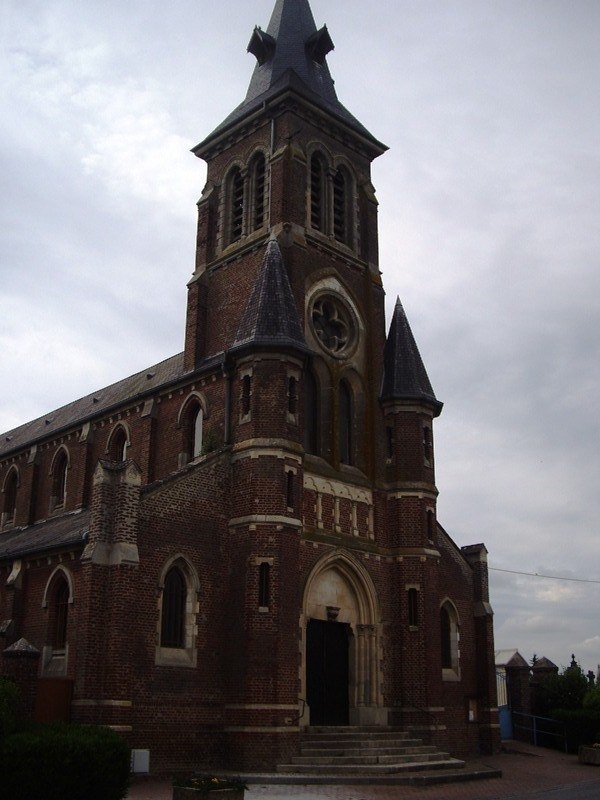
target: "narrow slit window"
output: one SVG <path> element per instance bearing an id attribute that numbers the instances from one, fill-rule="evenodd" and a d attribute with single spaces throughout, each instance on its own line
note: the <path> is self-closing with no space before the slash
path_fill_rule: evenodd
<path id="1" fill-rule="evenodd" d="M 423 451 L 424 459 L 426 463 L 431 464 L 433 460 L 433 449 L 432 432 L 430 426 L 423 426 Z"/>
<path id="2" fill-rule="evenodd" d="M 295 499 L 295 477 L 293 471 L 286 471 L 286 503 L 288 508 L 293 508 Z"/>
<path id="3" fill-rule="evenodd" d="M 297 402 L 298 398 L 297 393 L 297 380 L 295 377 L 291 376 L 288 381 L 288 411 L 291 415 L 295 415 L 297 412 Z"/>
<path id="4" fill-rule="evenodd" d="M 389 424 L 386 428 L 386 456 L 389 461 L 393 460 L 394 454 L 394 428 Z"/>
<path id="5" fill-rule="evenodd" d="M 435 513 L 431 509 L 427 511 L 427 528 L 428 538 L 432 543 L 435 539 L 435 531 L 436 527 L 435 522 Z"/>
<path id="6" fill-rule="evenodd" d="M 264 562 L 259 565 L 259 606 L 262 608 L 268 608 L 270 605 L 270 594 L 271 590 L 270 585 L 270 566 L 268 562 Z"/>
<path id="7" fill-rule="evenodd" d="M 250 414 L 251 402 L 251 378 L 249 375 L 245 375 L 242 380 L 242 387 L 241 410 L 242 416 L 247 416 Z"/>
<path id="8" fill-rule="evenodd" d="M 418 594 L 418 593 L 415 587 L 407 589 L 408 616 L 409 626 L 413 627 L 417 627 L 419 624 Z"/>
<path id="9" fill-rule="evenodd" d="M 346 382 L 343 380 L 340 384 L 339 395 L 339 448 L 340 462 L 349 465 L 353 463 L 352 411 L 352 398 L 350 390 Z"/>
<path id="10" fill-rule="evenodd" d="M 319 396 L 316 379 L 311 370 L 304 373 L 304 445 L 306 452 L 319 456 L 319 441 L 318 434 L 319 412 Z"/>

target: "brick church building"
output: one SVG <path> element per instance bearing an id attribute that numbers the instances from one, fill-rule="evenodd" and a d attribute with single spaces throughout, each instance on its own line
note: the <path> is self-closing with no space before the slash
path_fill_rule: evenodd
<path id="1" fill-rule="evenodd" d="M 307 725 L 416 727 L 453 754 L 493 750 L 498 742 L 493 636 L 484 545 L 457 546 L 437 521 L 433 424 L 443 406 L 434 393 L 399 300 L 386 335 L 383 287 L 378 263 L 377 204 L 369 166 L 387 149 L 338 100 L 326 61 L 333 44 L 326 27 L 317 29 L 307 0 L 277 0 L 267 29 L 255 28 L 247 48 L 257 61 L 244 101 L 192 151 L 208 164 L 207 181 L 199 200 L 195 269 L 189 282 L 184 352 L 1 435 L 0 444 L 0 670 L 19 681 L 32 714 L 43 720 L 57 717 L 108 725 L 123 733 L 134 749 L 149 750 L 152 771 L 187 765 L 248 769 L 271 768 L 295 754 Z"/>

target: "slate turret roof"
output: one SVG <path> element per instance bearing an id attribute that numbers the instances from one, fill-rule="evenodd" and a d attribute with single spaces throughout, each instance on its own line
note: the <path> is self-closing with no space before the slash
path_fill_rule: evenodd
<path id="1" fill-rule="evenodd" d="M 281 251 L 277 239 L 273 238 L 267 243 L 266 252 L 256 282 L 238 329 L 232 350 L 236 351 L 243 347 L 291 348 L 306 353 L 310 352 L 306 344 Z"/>
<path id="2" fill-rule="evenodd" d="M 440 413 L 443 404 L 437 400 L 430 382 L 401 302 L 398 296 L 384 351 L 384 375 L 382 383 L 381 400 L 422 401 L 431 407 L 436 415 Z"/>
<path id="3" fill-rule="evenodd" d="M 258 60 L 254 70 L 245 99 L 207 138 L 192 150 L 201 157 L 204 147 L 216 137 L 260 108 L 269 99 L 288 89 L 292 89 L 347 124 L 362 136 L 368 138 L 381 153 L 388 149 L 381 143 L 339 102 L 325 57 L 334 47 L 326 26 L 317 30 L 308 0 L 277 0 L 266 32 L 256 26 L 247 48 Z"/>

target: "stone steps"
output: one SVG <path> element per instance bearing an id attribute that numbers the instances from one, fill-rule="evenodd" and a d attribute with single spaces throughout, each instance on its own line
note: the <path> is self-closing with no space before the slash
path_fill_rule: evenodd
<path id="1" fill-rule="evenodd" d="M 415 773 L 426 770 L 457 770 L 464 767 L 464 762 L 436 749 L 409 735 L 405 730 L 386 728 L 319 727 L 308 728 L 302 737 L 299 755 L 291 759 L 290 763 L 278 765 L 278 773 L 293 775 L 307 775 L 337 777 L 360 775 L 375 777 L 407 772 Z"/>

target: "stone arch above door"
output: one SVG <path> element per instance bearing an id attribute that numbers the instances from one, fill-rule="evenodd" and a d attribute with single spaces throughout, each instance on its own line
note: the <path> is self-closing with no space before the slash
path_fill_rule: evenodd
<path id="1" fill-rule="evenodd" d="M 310 620 L 330 621 L 348 626 L 350 636 L 349 659 L 349 721 L 351 725 L 378 724 L 387 725 L 387 710 L 383 708 L 380 690 L 380 630 L 379 607 L 375 586 L 367 570 L 347 551 L 337 550 L 323 557 L 312 569 L 307 579 L 304 590 L 301 621 L 302 639 L 301 698 L 307 699 L 307 671 L 310 667 L 310 658 L 307 662 L 307 631 Z M 301 725 L 310 723 L 310 709 L 306 709 Z"/>
<path id="2" fill-rule="evenodd" d="M 327 607 L 340 608 L 337 621 L 357 625 L 376 625 L 378 621 L 377 602 L 375 587 L 366 569 L 346 551 L 336 551 L 322 558 L 312 570 L 307 579 L 304 595 L 303 612 L 306 618 L 328 619 Z"/>

